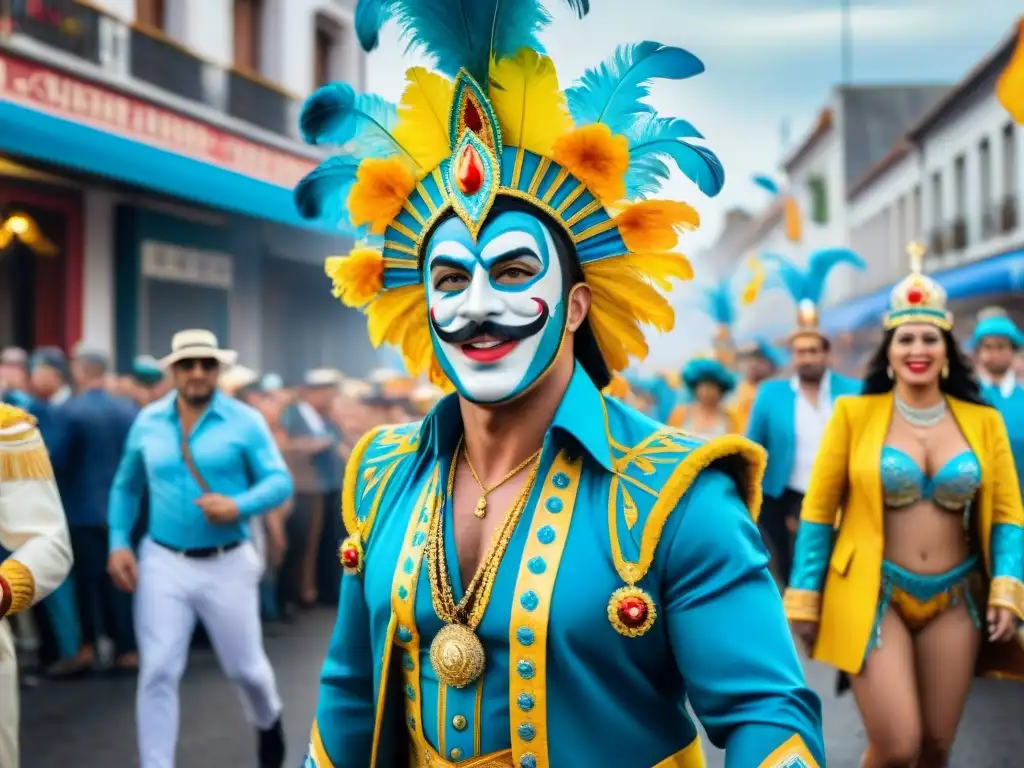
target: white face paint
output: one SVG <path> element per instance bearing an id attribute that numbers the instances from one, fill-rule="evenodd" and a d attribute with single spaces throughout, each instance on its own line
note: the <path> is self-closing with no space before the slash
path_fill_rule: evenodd
<path id="1" fill-rule="evenodd" d="M 444 222 L 432 236 L 425 260 L 425 277 L 432 338 L 441 366 L 461 394 L 475 403 L 499 403 L 520 394 L 548 370 L 559 350 L 565 324 L 562 270 L 550 231 L 539 220 L 523 212 L 511 211 L 496 216 L 474 243 L 461 220 L 455 218 Z"/>

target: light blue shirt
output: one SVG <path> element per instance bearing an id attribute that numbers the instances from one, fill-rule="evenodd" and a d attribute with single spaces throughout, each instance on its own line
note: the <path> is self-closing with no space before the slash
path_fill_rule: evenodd
<path id="1" fill-rule="evenodd" d="M 219 526 L 209 523 L 196 502 L 204 493 L 183 458 L 181 428 L 176 406 L 176 391 L 142 409 L 132 426 L 111 491 L 109 509 L 110 549 L 129 548 L 132 528 L 139 514 L 143 492 L 149 488 L 149 534 L 155 541 L 181 550 L 222 546 L 248 538 L 248 519 L 282 505 L 293 493 L 293 484 L 283 458 L 262 416 L 250 407 L 218 392 L 195 425 L 188 442 L 193 461 L 211 492 L 233 498 L 241 514 L 237 521 Z"/>

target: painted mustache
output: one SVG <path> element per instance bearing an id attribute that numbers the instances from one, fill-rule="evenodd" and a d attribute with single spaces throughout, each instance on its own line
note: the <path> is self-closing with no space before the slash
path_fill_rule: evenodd
<path id="1" fill-rule="evenodd" d="M 487 320 L 480 322 L 471 321 L 456 331 L 448 332 L 441 328 L 431 319 L 432 326 L 439 339 L 443 342 L 454 345 L 463 344 L 481 336 L 487 336 L 501 342 L 518 341 L 531 337 L 541 331 L 549 319 L 549 308 L 543 300 L 534 299 L 540 308 L 540 314 L 533 320 L 523 325 L 506 325 Z"/>

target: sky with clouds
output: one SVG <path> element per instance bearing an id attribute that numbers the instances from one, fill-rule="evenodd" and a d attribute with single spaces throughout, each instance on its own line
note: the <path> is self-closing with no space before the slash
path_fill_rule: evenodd
<path id="1" fill-rule="evenodd" d="M 775 171 L 782 153 L 783 124 L 788 122 L 791 143 L 805 134 L 842 73 L 841 34 L 841 0 L 591 0 L 590 16 L 580 21 L 558 0 L 547 0 L 555 19 L 543 39 L 565 85 L 608 55 L 621 43 L 652 40 L 689 49 L 704 61 L 707 72 L 688 81 L 655 84 L 650 101 L 661 111 L 688 119 L 701 130 L 726 167 L 727 183 L 721 194 L 710 201 L 685 179 L 674 179 L 665 196 L 688 200 L 702 213 L 701 231 L 685 237 L 684 250 L 693 253 L 716 239 L 724 210 L 740 204 L 755 209 L 765 198 L 749 181 L 753 173 Z M 1022 12 L 1021 0 L 851 0 L 853 83 L 954 83 L 1009 32 Z M 383 33 L 381 47 L 370 56 L 367 88 L 389 98 L 400 98 L 406 66 L 423 62 L 406 54 L 393 23 Z"/>

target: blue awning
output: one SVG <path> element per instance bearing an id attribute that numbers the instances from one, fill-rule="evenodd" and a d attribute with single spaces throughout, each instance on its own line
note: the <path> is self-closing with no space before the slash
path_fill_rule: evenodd
<path id="1" fill-rule="evenodd" d="M 81 172 L 105 177 L 214 208 L 227 210 L 251 217 L 341 236 L 337 229 L 301 218 L 296 210 L 291 190 L 210 164 L 0 99 L 0 151 L 65 166 Z"/>
<path id="2" fill-rule="evenodd" d="M 988 295 L 1000 295 L 1024 290 L 1024 250 L 1018 250 L 943 270 L 929 275 L 943 286 L 950 302 Z M 870 324 L 878 323 L 883 313 L 887 310 L 891 285 L 870 294 L 823 310 L 821 320 L 822 328 L 828 332 L 853 331 Z"/>

